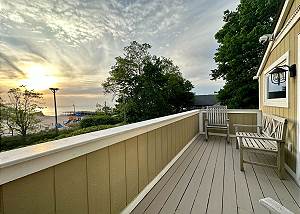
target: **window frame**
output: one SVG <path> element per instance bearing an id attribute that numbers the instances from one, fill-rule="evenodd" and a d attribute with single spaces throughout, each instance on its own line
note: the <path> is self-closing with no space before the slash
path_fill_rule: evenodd
<path id="1" fill-rule="evenodd" d="M 264 76 L 264 105 L 267 106 L 279 107 L 288 108 L 289 88 L 289 73 L 287 70 L 286 77 L 286 98 L 278 98 L 268 99 L 268 76 L 270 71 L 275 67 L 279 65 L 284 62 L 286 62 L 284 64 L 288 65 L 290 64 L 289 57 L 289 51 L 288 51 L 285 53 L 273 63 L 266 69 L 265 70 L 263 74 Z"/>

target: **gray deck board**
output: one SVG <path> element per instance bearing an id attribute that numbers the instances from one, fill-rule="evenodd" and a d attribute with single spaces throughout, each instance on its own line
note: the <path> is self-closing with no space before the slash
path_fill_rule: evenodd
<path id="1" fill-rule="evenodd" d="M 183 175 L 189 165 L 193 159 L 193 158 L 197 153 L 200 148 L 203 144 L 200 144 L 198 142 L 190 154 L 185 160 L 182 165 L 179 166 L 179 167 L 167 183 L 156 197 L 150 204 L 145 211 L 145 213 L 159 213 L 166 201 L 172 193 L 174 189 Z"/>
<path id="2" fill-rule="evenodd" d="M 203 143 L 207 143 L 208 144 L 205 152 L 188 186 L 185 193 L 182 198 L 177 208 L 177 213 L 190 213 L 191 210 L 199 187 L 202 181 L 204 174 L 205 171 L 208 164 L 208 160 L 209 160 L 213 150 L 213 145 L 212 141 L 207 141 L 209 142 L 204 141 Z"/>
<path id="3" fill-rule="evenodd" d="M 248 184 L 247 183 L 246 178 L 244 173 L 240 172 L 240 168 L 239 163 L 240 163 L 239 158 L 239 152 L 236 148 L 235 150 L 235 146 L 232 142 L 232 154 L 234 162 L 234 170 L 235 182 L 237 205 L 238 213 L 240 214 L 253 213 L 253 209 L 250 197 Z"/>
<path id="4" fill-rule="evenodd" d="M 257 202 L 260 200 L 258 199 L 264 198 L 264 194 L 263 193 L 259 182 L 256 176 L 252 165 L 246 164 L 244 165 L 246 178 L 249 187 L 249 191 L 253 209 L 254 211 L 254 213 L 261 214 L 268 214 L 269 212 L 263 207 L 259 204 L 255 202 Z M 249 157 L 249 155 L 245 155 L 245 158 Z"/>
<path id="5" fill-rule="evenodd" d="M 226 144 L 225 153 L 225 160 L 224 165 L 225 169 L 224 174 L 224 181 L 223 179 L 224 184 L 223 199 L 222 197 L 223 203 L 223 213 L 226 214 L 234 214 L 238 212 L 237 200 L 236 195 L 236 185 L 235 187 L 236 181 L 234 169 L 234 165 L 233 154 L 231 144 Z"/>
<path id="6" fill-rule="evenodd" d="M 237 213 L 270 213 L 258 204 L 258 200 L 264 197 L 271 197 L 288 208 L 296 213 L 300 213 L 300 189 L 290 176 L 287 176 L 285 180 L 280 180 L 277 175 L 276 169 L 253 165 L 245 164 L 245 172 L 239 171 L 239 150 L 235 149 L 234 138 L 228 145 L 224 137 L 211 136 L 207 143 L 201 135 L 190 146 L 161 179 L 135 208 L 132 213 L 210 213 L 215 214 L 222 213 L 226 214 Z M 267 163 L 274 163 L 275 159 L 264 155 L 251 153 L 244 156 L 256 161 L 263 161 Z"/>
<path id="7" fill-rule="evenodd" d="M 224 172 L 225 166 L 224 168 L 225 158 L 225 154 L 226 142 L 221 141 L 219 147 L 219 151 L 217 161 L 216 163 L 214 176 L 211 188 L 209 199 L 209 203 L 207 207 L 207 213 L 222 213 L 223 208 L 223 204 L 224 184 L 223 186 L 224 178 Z"/>
<path id="8" fill-rule="evenodd" d="M 207 208 L 210 192 L 213 179 L 214 176 L 216 163 L 219 152 L 219 150 L 220 140 L 215 140 L 214 145 L 215 152 L 213 152 L 210 158 L 201 184 L 199 188 L 198 189 L 192 208 L 191 213 L 205 213 Z"/>
<path id="9" fill-rule="evenodd" d="M 183 154 L 174 164 L 168 171 L 161 179 L 152 189 L 147 195 L 139 204 L 133 211 L 132 213 L 143 213 L 147 209 L 150 204 L 156 197 L 161 191 L 163 188 L 180 166 L 194 149 L 198 141 L 194 141 L 190 146 Z"/>
<path id="10" fill-rule="evenodd" d="M 300 211 L 299 207 L 293 197 L 288 190 L 284 184 L 284 181 L 279 179 L 275 169 L 269 168 L 265 168 L 265 170 L 275 191 L 280 201 L 277 202 L 279 202 L 284 206 L 288 208 L 292 211 L 296 213 L 300 213 Z M 267 158 L 260 154 L 261 155 L 256 155 L 258 160 L 263 162 L 263 158 L 268 163 L 271 163 L 270 158 Z M 286 178 L 286 181 L 292 182 L 294 183 L 288 175 Z"/>
<path id="11" fill-rule="evenodd" d="M 207 144 L 203 144 L 203 146 L 199 149 L 197 153 L 194 157 L 191 163 L 188 167 L 186 171 L 183 175 L 174 189 L 172 193 L 165 203 L 160 212 L 163 213 L 175 213 L 178 205 L 184 193 L 192 178 L 197 167 L 200 162 L 207 147 Z"/>

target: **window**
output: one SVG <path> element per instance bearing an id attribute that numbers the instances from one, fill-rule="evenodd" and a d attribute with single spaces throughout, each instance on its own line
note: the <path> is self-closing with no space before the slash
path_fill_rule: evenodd
<path id="1" fill-rule="evenodd" d="M 286 98 L 286 80 L 287 72 L 284 74 L 280 74 L 280 76 L 279 78 L 283 80 L 281 83 L 277 83 L 273 81 L 270 74 L 267 74 L 267 99 L 271 99 Z"/>
<path id="2" fill-rule="evenodd" d="M 288 107 L 288 71 L 284 72 L 286 73 L 282 73 L 278 76 L 274 76 L 276 75 L 271 76 L 270 71 L 277 66 L 284 65 L 289 65 L 289 52 L 287 52 L 284 54 L 270 66 L 264 71 L 264 82 L 265 82 L 264 86 L 260 86 L 260 87 L 264 87 L 264 105 L 267 106 L 284 107 Z M 280 79 L 282 81 L 277 81 Z M 279 84 L 277 83 L 280 82 Z"/>

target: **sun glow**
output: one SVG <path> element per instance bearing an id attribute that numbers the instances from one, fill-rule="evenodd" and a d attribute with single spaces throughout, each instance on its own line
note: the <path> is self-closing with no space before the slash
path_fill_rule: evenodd
<path id="1" fill-rule="evenodd" d="M 49 88 L 50 87 L 55 87 L 58 82 L 57 78 L 54 77 L 54 72 L 53 74 L 55 68 L 53 66 L 38 64 L 34 64 L 29 66 L 24 69 L 26 72 L 26 78 L 22 79 L 20 83 L 31 89 L 38 90 L 44 90 Z"/>

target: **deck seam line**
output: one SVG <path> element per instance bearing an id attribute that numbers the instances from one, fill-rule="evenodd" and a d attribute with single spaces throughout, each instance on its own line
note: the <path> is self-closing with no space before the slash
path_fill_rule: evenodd
<path id="1" fill-rule="evenodd" d="M 265 167 L 263 167 L 264 172 L 269 182 L 272 187 L 272 188 L 274 191 L 280 203 L 283 204 L 278 194 L 277 195 L 277 191 L 276 191 L 274 186 L 270 179 L 270 178 L 267 172 L 266 171 Z M 262 159 L 259 157 L 257 153 L 255 153 L 256 158 L 260 160 Z"/>
<path id="2" fill-rule="evenodd" d="M 176 184 L 169 195 L 165 201 L 163 205 L 160 209 L 158 213 L 160 213 L 166 203 L 172 194 L 176 187 L 179 182 L 183 176 L 190 165 L 194 159 L 195 157 L 198 153 L 200 149 L 203 145 L 204 144 L 201 144 L 195 153 L 193 157 L 189 163 L 186 167 L 185 169 L 181 175 L 179 179 L 176 183 Z"/>
<path id="3" fill-rule="evenodd" d="M 299 209 L 300 207 L 298 203 L 293 196 L 289 190 L 286 186 L 284 182 L 281 180 L 280 181 L 283 185 L 289 194 L 292 198 L 294 202 L 297 206 Z M 277 170 L 273 169 L 274 173 L 278 176 L 278 174 Z M 267 159 L 267 162 L 270 163 L 269 159 Z"/>
<path id="4" fill-rule="evenodd" d="M 257 175 L 254 167 L 252 163 L 251 166 L 257 181 L 260 188 L 260 190 L 262 194 L 262 195 L 265 199 L 265 194 L 264 193 L 260 182 Z M 249 153 L 248 152 L 248 157 L 251 163 L 251 157 Z"/>
<path id="5" fill-rule="evenodd" d="M 300 206 L 294 197 L 291 193 L 290 191 L 282 180 L 280 180 L 284 186 L 285 188 L 288 192 L 294 201 L 295 203 L 298 207 L 299 209 L 300 207 Z M 274 169 L 273 169 L 273 170 L 277 171 Z M 278 175 L 277 172 L 276 174 Z"/>
<path id="6" fill-rule="evenodd" d="M 220 141 L 221 141 L 219 137 L 218 142 L 219 146 L 218 144 L 218 149 L 217 156 L 215 161 L 214 168 L 213 177 L 210 185 L 210 189 L 208 199 L 206 206 L 206 210 L 205 213 L 207 213 L 210 199 L 212 187 L 214 179 L 216 168 L 217 163 L 218 161 L 220 146 Z"/>
<path id="7" fill-rule="evenodd" d="M 300 206 L 294 197 L 286 186 L 284 182 L 282 181 L 281 181 L 290 195 L 293 199 L 296 205 L 300 208 Z"/>
<path id="8" fill-rule="evenodd" d="M 236 213 L 238 213 L 238 204 L 237 200 L 238 202 L 237 195 L 236 180 L 236 174 L 234 164 L 234 150 L 233 146 L 234 142 L 231 142 L 231 150 L 232 154 L 231 155 L 232 161 L 233 165 L 232 163 L 233 173 L 234 184 L 236 203 Z"/>
<path id="9" fill-rule="evenodd" d="M 223 214 L 224 204 L 224 199 L 223 201 L 224 197 L 224 184 L 225 174 L 225 170 L 226 162 L 225 164 L 226 158 L 226 149 L 227 145 L 226 144 L 228 144 L 226 141 L 224 152 L 223 168 L 223 183 L 222 198 L 222 203 L 221 210 Z"/>
<path id="10" fill-rule="evenodd" d="M 254 214 L 254 208 L 252 200 L 250 193 L 249 186 L 246 174 L 245 173 L 244 171 L 243 174 L 243 175 L 245 179 L 247 187 L 249 199 L 250 199 L 252 210 Z"/>
<path id="11" fill-rule="evenodd" d="M 194 147 L 190 149 L 190 151 L 188 151 L 188 154 L 186 156 L 176 168 L 175 171 L 174 171 L 166 182 L 155 196 L 148 205 L 143 212 L 144 213 L 146 211 L 156 198 L 157 196 L 162 190 L 172 177 L 174 174 L 183 163 L 185 160 L 189 155 L 192 151 L 193 149 L 196 145 L 197 142 L 195 142 L 199 140 L 197 139 L 201 138 L 201 136 L 200 134 L 190 146 L 194 145 L 192 146 Z M 144 198 L 148 196 L 147 195 L 152 191 L 149 191 L 145 196 Z M 152 187 L 154 188 L 158 183 L 157 183 Z M 168 170 L 169 171 L 172 167 Z"/>
<path id="12" fill-rule="evenodd" d="M 193 172 L 192 176 L 191 176 L 187 185 L 179 201 L 179 202 L 176 207 L 175 211 L 175 213 L 178 208 L 182 200 L 182 199 L 184 196 L 186 192 L 187 188 L 188 188 L 191 181 L 199 165 L 201 160 L 202 160 L 203 155 L 204 155 L 209 143 L 207 143 L 203 152 Z"/>
<path id="13" fill-rule="evenodd" d="M 207 168 L 207 166 L 209 162 L 213 149 L 215 145 L 214 143 L 213 145 L 208 158 L 206 163 L 205 168 L 201 177 L 201 179 L 197 189 L 197 191 L 194 198 L 190 211 L 190 213 L 191 213 L 194 206 L 194 204 L 198 194 L 202 181 Z"/>

